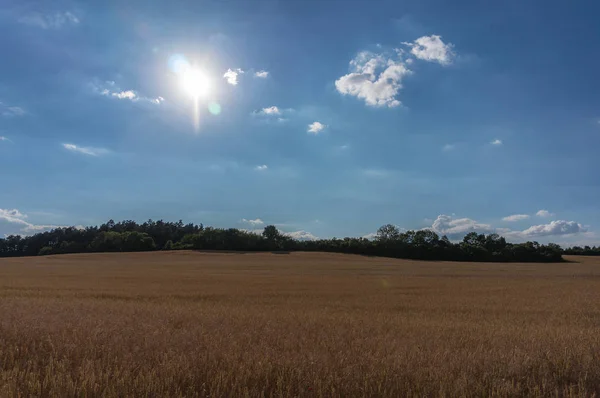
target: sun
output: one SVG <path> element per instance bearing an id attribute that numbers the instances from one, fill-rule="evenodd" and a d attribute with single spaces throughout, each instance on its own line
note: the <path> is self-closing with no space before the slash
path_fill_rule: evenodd
<path id="1" fill-rule="evenodd" d="M 211 86 L 210 81 L 206 75 L 200 70 L 192 67 L 191 67 L 187 67 L 180 76 L 181 85 L 184 91 L 188 94 L 195 99 L 205 97 L 209 94 Z"/>

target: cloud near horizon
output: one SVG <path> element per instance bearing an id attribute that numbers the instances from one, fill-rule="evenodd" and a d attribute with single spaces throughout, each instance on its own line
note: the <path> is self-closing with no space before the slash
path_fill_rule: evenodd
<path id="1" fill-rule="evenodd" d="M 502 218 L 503 221 L 514 222 L 523 220 L 531 218 L 530 217 L 530 216 L 526 214 L 517 214 L 508 216 Z"/>
<path id="2" fill-rule="evenodd" d="M 26 220 L 28 217 L 27 215 L 22 213 L 16 209 L 0 209 L 0 222 L 4 222 L 10 224 L 16 225 L 20 229 L 21 235 L 27 235 L 39 232 L 41 232 L 61 227 L 60 226 L 50 225 L 38 225 L 31 223 Z"/>
<path id="3" fill-rule="evenodd" d="M 255 227 L 260 225 L 264 225 L 264 221 L 259 218 L 253 219 L 255 220 L 249 219 L 248 219 L 243 218 L 241 221 L 243 223 L 251 224 L 250 225 Z"/>
<path id="4" fill-rule="evenodd" d="M 574 221 L 568 221 L 562 220 L 552 221 L 548 224 L 534 225 L 522 230 L 512 230 L 509 228 L 497 228 L 489 224 L 481 223 L 469 218 L 457 218 L 447 215 L 439 215 L 430 228 L 433 231 L 441 235 L 446 235 L 452 240 L 462 239 L 468 232 L 486 233 L 484 234 L 497 233 L 512 241 L 524 241 L 539 237 L 553 237 L 566 236 L 579 234 L 589 231 L 586 227 Z"/>

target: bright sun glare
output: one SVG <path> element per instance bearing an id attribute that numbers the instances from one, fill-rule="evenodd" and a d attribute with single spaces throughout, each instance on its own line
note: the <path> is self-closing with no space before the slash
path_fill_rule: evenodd
<path id="1" fill-rule="evenodd" d="M 206 75 L 201 71 L 195 68 L 189 67 L 182 73 L 180 78 L 182 87 L 189 95 L 196 99 L 199 98 L 204 97 L 209 94 L 210 88 L 210 82 Z"/>

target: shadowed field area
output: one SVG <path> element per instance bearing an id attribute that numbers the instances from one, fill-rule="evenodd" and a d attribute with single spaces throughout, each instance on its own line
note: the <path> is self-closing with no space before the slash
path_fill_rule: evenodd
<path id="1" fill-rule="evenodd" d="M 0 259 L 0 396 L 296 396 L 338 396 L 539 395 L 588 396 L 600 393 L 600 258 L 566 257 L 573 262 L 557 264 L 522 264 L 427 262 L 320 253 L 265 254 L 199 253 L 182 251 L 132 254 L 90 254 Z"/>

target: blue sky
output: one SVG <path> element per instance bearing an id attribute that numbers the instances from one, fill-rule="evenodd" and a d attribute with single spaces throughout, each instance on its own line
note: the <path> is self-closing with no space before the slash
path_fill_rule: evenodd
<path id="1" fill-rule="evenodd" d="M 564 243 L 600 243 L 600 180 L 597 154 L 600 141 L 600 26 L 597 21 L 600 5 L 593 2 L 531 1 L 480 2 L 410 1 L 179 1 L 33 2 L 4 0 L 0 18 L 0 234 L 26 234 L 61 225 L 94 225 L 113 219 L 190 221 L 214 226 L 256 229 L 275 223 L 282 231 L 303 237 L 366 236 L 386 222 L 407 229 L 431 228 L 456 240 L 469 231 L 498 232 L 514 241 L 529 240 Z M 189 70 L 203 78 L 194 86 Z M 203 91 L 190 94 L 190 85 Z"/>

